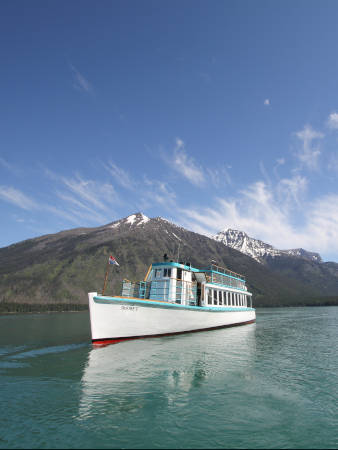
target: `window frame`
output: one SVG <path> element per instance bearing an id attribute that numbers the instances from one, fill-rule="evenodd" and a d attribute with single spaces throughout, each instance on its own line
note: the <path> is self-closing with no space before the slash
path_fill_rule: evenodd
<path id="1" fill-rule="evenodd" d="M 213 305 L 216 306 L 218 305 L 218 292 L 217 294 L 218 290 L 217 289 L 213 289 Z"/>

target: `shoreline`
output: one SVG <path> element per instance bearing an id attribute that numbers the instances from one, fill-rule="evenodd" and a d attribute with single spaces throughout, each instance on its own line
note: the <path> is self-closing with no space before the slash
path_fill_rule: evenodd
<path id="1" fill-rule="evenodd" d="M 73 304 L 57 303 L 53 304 L 31 303 L 5 303 L 0 303 L 0 316 L 16 314 L 46 314 L 62 312 L 62 313 L 69 312 L 80 312 L 89 310 L 89 304 Z"/>
<path id="2" fill-rule="evenodd" d="M 4 312 L 0 312 L 0 316 L 14 315 L 23 314 L 28 314 L 26 315 L 33 314 L 48 314 L 67 313 L 76 313 L 88 311 L 90 310 L 87 307 L 86 309 L 78 310 L 68 310 L 52 311 L 54 310 L 48 311 L 14 311 Z"/>

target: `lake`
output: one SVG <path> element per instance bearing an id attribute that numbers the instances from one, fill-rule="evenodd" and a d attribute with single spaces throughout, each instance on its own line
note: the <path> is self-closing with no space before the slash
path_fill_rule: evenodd
<path id="1" fill-rule="evenodd" d="M 93 348 L 90 341 L 88 312 L 0 316 L 0 448 L 270 448 L 338 448 L 338 306 L 337 307 L 258 309 L 256 324 L 219 330 L 168 337 L 130 341 L 101 348 Z"/>

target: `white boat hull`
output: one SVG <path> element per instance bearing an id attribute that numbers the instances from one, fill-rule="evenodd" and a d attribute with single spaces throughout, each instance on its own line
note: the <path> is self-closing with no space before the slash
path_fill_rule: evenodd
<path id="1" fill-rule="evenodd" d="M 99 296 L 95 293 L 89 293 L 89 303 L 92 339 L 94 344 L 106 344 L 112 342 L 118 342 L 122 340 L 192 332 L 253 323 L 256 317 L 255 309 L 243 307 L 192 307 L 163 302 L 117 297 L 107 297 Z"/>

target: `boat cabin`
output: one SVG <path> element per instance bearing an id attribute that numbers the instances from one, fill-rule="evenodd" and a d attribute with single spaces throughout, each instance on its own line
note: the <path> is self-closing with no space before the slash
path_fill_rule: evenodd
<path id="1" fill-rule="evenodd" d="M 152 264 L 149 268 L 144 281 L 134 283 L 128 280 L 123 280 L 122 291 L 122 297 L 145 299 L 181 304 L 187 306 L 221 307 L 242 308 L 252 307 L 252 294 L 248 292 L 245 283 L 245 278 L 241 275 L 213 264 L 204 269 L 198 269 L 191 267 L 190 263 L 181 263 L 170 261 L 166 261 Z"/>

